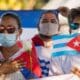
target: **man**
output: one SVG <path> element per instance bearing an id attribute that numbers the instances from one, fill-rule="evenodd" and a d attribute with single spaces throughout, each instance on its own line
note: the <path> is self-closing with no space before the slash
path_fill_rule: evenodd
<path id="1" fill-rule="evenodd" d="M 8 14 L 8 12 L 6 13 L 1 16 L 0 31 L 0 79 L 2 75 L 5 75 L 5 80 L 8 78 L 8 80 L 13 80 L 11 79 L 18 80 L 25 80 L 25 79 L 27 80 L 32 78 L 36 78 L 41 76 L 41 73 L 38 59 L 36 55 L 36 51 L 34 46 L 32 42 L 30 41 L 26 41 L 28 40 L 22 41 L 20 40 L 20 36 L 22 32 L 22 29 L 19 17 L 14 13 L 10 12 Z M 1 80 L 3 80 L 2 78 Z"/>

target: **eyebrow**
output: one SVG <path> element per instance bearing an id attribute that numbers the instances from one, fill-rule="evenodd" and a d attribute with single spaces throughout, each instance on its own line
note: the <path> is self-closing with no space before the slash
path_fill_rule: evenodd
<path id="1" fill-rule="evenodd" d="M 74 22 L 72 23 L 80 24 L 80 23 L 76 22 Z"/>
<path id="2" fill-rule="evenodd" d="M 46 19 L 41 19 L 44 20 L 49 20 L 45 18 Z"/>
<path id="3" fill-rule="evenodd" d="M 54 22 L 54 23 L 58 21 L 55 19 L 49 19 Z M 48 21 L 48 19 L 42 19 L 42 21 Z"/>
<path id="4" fill-rule="evenodd" d="M 0 26 L 4 27 L 3 23 L 2 25 L 1 23 Z"/>
<path id="5" fill-rule="evenodd" d="M 50 19 L 52 20 L 58 22 L 54 19 Z"/>
<path id="6" fill-rule="evenodd" d="M 48 18 L 43 18 L 43 20 L 46 20 Z M 57 19 L 51 18 L 49 18 L 55 20 Z"/>

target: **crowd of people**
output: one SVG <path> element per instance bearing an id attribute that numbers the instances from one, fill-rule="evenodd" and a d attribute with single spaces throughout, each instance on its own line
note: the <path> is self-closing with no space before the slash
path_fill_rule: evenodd
<path id="1" fill-rule="evenodd" d="M 43 14 L 42 14 L 37 28 L 38 30 L 38 34 L 35 35 L 32 39 L 28 40 L 20 40 L 20 36 L 22 33 L 22 26 L 19 17 L 16 13 L 8 12 L 5 13 L 1 15 L 0 28 L 0 79 L 3 80 L 7 80 L 8 77 L 9 79 L 10 80 L 26 80 L 35 79 L 51 76 L 57 75 L 55 76 L 72 73 L 80 77 L 80 52 L 74 49 L 75 53 L 74 55 L 73 51 L 67 51 L 67 46 L 64 42 L 68 42 L 73 39 L 77 37 L 78 39 L 79 40 L 80 21 L 80 8 L 74 8 L 67 10 L 65 10 L 69 8 L 63 7 L 62 7 L 52 11 L 51 10 L 47 11 Z M 66 34 L 60 33 L 61 26 L 59 22 L 59 18 L 58 15 L 61 14 L 68 19 L 69 34 Z M 59 47 L 62 47 L 62 50 L 64 47 L 64 51 L 60 52 Z M 74 46 L 79 46 L 80 48 L 80 44 L 78 42 L 74 44 L 76 45 Z M 71 48 L 70 48 L 71 50 L 73 49 Z M 63 39 L 62 41 L 60 40 Z M 57 44 L 59 43 L 60 45 Z M 58 52 L 57 54 L 55 53 Z M 27 33 L 26 35 L 28 35 Z M 61 9 L 62 8 L 64 9 Z M 66 11 L 68 12 L 65 12 Z M 64 35 L 66 36 L 63 36 Z M 63 45 L 62 43 L 63 42 Z M 59 48 L 56 48 L 57 47 Z"/>

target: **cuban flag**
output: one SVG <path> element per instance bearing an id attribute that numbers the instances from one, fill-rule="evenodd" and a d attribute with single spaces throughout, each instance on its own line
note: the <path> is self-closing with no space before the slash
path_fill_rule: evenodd
<path id="1" fill-rule="evenodd" d="M 73 55 L 80 54 L 80 35 L 77 33 L 73 34 L 61 34 L 53 36 L 52 40 L 53 38 L 53 51 L 52 55 L 53 57 L 56 56 L 69 55 Z"/>

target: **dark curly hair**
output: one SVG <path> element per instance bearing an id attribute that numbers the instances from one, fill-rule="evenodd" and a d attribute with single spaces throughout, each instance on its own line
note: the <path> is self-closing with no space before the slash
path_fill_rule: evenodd
<path id="1" fill-rule="evenodd" d="M 80 7 L 76 8 L 71 9 L 68 15 L 69 22 L 72 22 L 75 18 L 76 17 L 80 16 Z"/>

